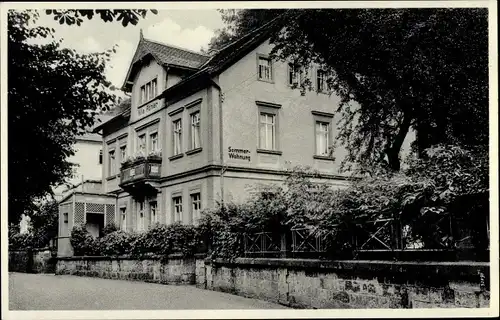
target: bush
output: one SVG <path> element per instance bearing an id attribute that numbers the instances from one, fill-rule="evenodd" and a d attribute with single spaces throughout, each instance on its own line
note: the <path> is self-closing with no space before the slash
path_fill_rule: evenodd
<path id="1" fill-rule="evenodd" d="M 103 235 L 103 237 L 114 232 L 118 231 L 118 229 L 114 222 L 110 222 L 112 223 L 109 223 L 104 227 L 102 231 Z"/>
<path id="2" fill-rule="evenodd" d="M 131 249 L 132 244 L 131 243 L 132 238 L 130 234 L 123 231 L 114 231 L 98 239 L 99 244 L 98 247 L 100 255 L 111 256 L 116 256 L 125 255 L 129 253 Z"/>
<path id="3" fill-rule="evenodd" d="M 99 255 L 99 242 L 89 233 L 84 225 L 79 224 L 74 226 L 71 232 L 70 241 L 74 251 L 74 255 L 79 256 Z"/>
<path id="4" fill-rule="evenodd" d="M 28 248 L 29 247 L 34 247 L 34 239 L 32 234 L 28 233 L 20 234 L 22 233 L 16 232 L 9 232 L 9 236 L 8 243 L 9 250 L 24 250 Z"/>
<path id="5" fill-rule="evenodd" d="M 161 256 L 165 257 L 173 253 L 181 253 L 184 257 L 192 256 L 202 244 L 202 240 L 196 227 L 183 225 L 177 223 L 169 226 L 157 224 L 145 232 L 140 232 L 130 233 L 122 231 L 114 231 L 98 239 L 94 239 L 88 232 L 85 227 L 80 225 L 73 228 L 70 241 L 74 250 L 74 254 L 78 256 L 85 255 L 99 255 L 112 256 L 127 255 L 138 258 L 152 256 Z"/>

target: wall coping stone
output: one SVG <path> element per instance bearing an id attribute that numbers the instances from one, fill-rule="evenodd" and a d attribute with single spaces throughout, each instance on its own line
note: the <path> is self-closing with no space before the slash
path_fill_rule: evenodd
<path id="1" fill-rule="evenodd" d="M 368 272 L 382 276 L 392 276 L 396 274 L 403 274 L 406 279 L 428 279 L 430 275 L 434 278 L 438 278 L 445 274 L 447 279 L 473 279 L 478 280 L 480 271 L 488 279 L 490 262 L 463 261 L 451 262 L 427 262 L 368 260 L 330 260 L 308 259 L 282 258 L 236 258 L 232 263 L 221 259 L 217 259 L 213 260 L 205 259 L 205 264 L 210 264 L 215 266 L 262 268 L 279 267 L 293 269 L 306 269 L 310 271 L 324 272 L 333 270 L 339 273 L 352 273 L 362 275 Z"/>
<path id="2" fill-rule="evenodd" d="M 156 255 L 156 256 L 151 255 L 151 256 L 138 257 L 126 256 L 75 256 L 61 257 L 57 257 L 58 260 L 67 261 L 73 261 L 90 260 L 94 261 L 103 260 L 155 260 L 163 258 L 163 256 Z M 204 259 L 207 255 L 198 253 L 191 257 L 185 257 L 179 253 L 174 253 L 176 254 L 171 254 L 166 257 L 169 259 L 187 259 L 185 260 L 194 259 Z"/>

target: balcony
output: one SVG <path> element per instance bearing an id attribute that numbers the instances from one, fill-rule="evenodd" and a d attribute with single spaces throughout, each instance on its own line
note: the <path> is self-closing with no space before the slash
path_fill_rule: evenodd
<path id="1" fill-rule="evenodd" d="M 120 187 L 125 191 L 132 195 L 132 196 L 142 198 L 142 197 L 156 194 L 159 180 L 161 175 L 161 167 L 162 159 L 161 155 L 151 155 L 147 156 L 140 156 L 122 163 L 120 173 Z"/>

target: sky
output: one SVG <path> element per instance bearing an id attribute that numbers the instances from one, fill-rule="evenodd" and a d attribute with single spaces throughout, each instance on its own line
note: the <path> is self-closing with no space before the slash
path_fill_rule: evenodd
<path id="1" fill-rule="evenodd" d="M 85 19 L 81 26 L 75 26 L 61 25 L 50 16 L 46 15 L 45 12 L 40 12 L 40 17 L 36 24 L 55 28 L 54 37 L 63 39 L 62 46 L 74 49 L 80 53 L 100 52 L 110 49 L 116 44 L 118 45 L 117 52 L 113 54 L 106 71 L 106 78 L 118 87 L 122 86 L 125 76 L 139 40 L 140 29 L 143 29 L 144 37 L 150 39 L 192 50 L 199 51 L 202 47 L 206 47 L 216 30 L 223 27 L 220 13 L 215 10 L 189 10 L 171 9 L 169 10 L 159 10 L 157 15 L 150 12 L 134 27 L 131 23 L 126 27 L 122 26 L 120 22 L 103 22 L 97 14 L 92 20 Z M 33 42 L 45 42 L 41 39 Z"/>

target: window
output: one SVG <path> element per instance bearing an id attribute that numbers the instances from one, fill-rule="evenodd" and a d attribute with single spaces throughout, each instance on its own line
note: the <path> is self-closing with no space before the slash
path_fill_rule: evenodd
<path id="1" fill-rule="evenodd" d="M 144 229 L 144 202 L 140 202 L 138 203 L 137 218 L 137 230 L 139 231 L 143 231 Z"/>
<path id="2" fill-rule="evenodd" d="M 127 153 L 126 149 L 126 145 L 122 145 L 120 148 L 120 160 L 123 161 L 125 160 L 127 155 L 125 154 Z"/>
<path id="3" fill-rule="evenodd" d="M 122 207 L 121 209 L 120 207 L 120 226 L 121 230 L 126 230 L 126 207 Z"/>
<path id="4" fill-rule="evenodd" d="M 159 150 L 158 141 L 158 133 L 156 132 L 150 134 L 150 151 L 154 152 Z"/>
<path id="5" fill-rule="evenodd" d="M 260 113 L 260 149 L 273 150 L 275 149 L 275 119 L 276 116 L 274 114 L 264 113 Z"/>
<path id="6" fill-rule="evenodd" d="M 322 156 L 328 156 L 329 152 L 329 135 L 330 127 L 329 129 L 330 124 L 325 122 L 316 122 L 316 154 Z"/>
<path id="7" fill-rule="evenodd" d="M 271 61 L 269 58 L 263 57 L 259 57 L 258 60 L 258 76 L 260 80 L 271 81 L 272 79 Z"/>
<path id="8" fill-rule="evenodd" d="M 141 134 L 138 138 L 138 140 L 137 151 L 143 153 L 143 154 L 145 153 L 146 145 L 146 136 L 145 134 Z"/>
<path id="9" fill-rule="evenodd" d="M 288 77 L 288 84 L 292 86 L 295 85 L 299 86 L 301 81 L 300 66 L 297 65 L 292 63 L 289 63 L 288 68 L 289 72 Z"/>
<path id="10" fill-rule="evenodd" d="M 201 142 L 200 121 L 200 112 L 198 111 L 196 112 L 191 114 L 191 149 L 196 149 L 201 147 Z"/>
<path id="11" fill-rule="evenodd" d="M 145 86 L 142 86 L 141 89 L 141 98 L 140 102 L 141 104 L 145 102 L 146 100 L 147 102 L 146 97 L 146 90 Z"/>
<path id="12" fill-rule="evenodd" d="M 174 140 L 174 155 L 177 155 L 182 153 L 182 124 L 181 119 L 179 119 L 173 122 Z"/>
<path id="13" fill-rule="evenodd" d="M 157 204 L 156 200 L 155 202 L 150 202 L 150 220 L 152 225 L 158 223 L 157 205 Z"/>
<path id="14" fill-rule="evenodd" d="M 323 70 L 317 70 L 317 90 L 318 92 L 322 92 L 326 91 L 326 72 Z"/>
<path id="15" fill-rule="evenodd" d="M 102 164 L 103 162 L 103 152 L 104 151 L 100 150 L 99 155 L 99 164 Z"/>
<path id="16" fill-rule="evenodd" d="M 64 223 L 68 223 L 68 213 L 66 212 L 64 213 L 63 214 L 63 221 Z"/>
<path id="17" fill-rule="evenodd" d="M 199 193 L 193 193 L 195 194 L 191 194 L 191 218 L 193 222 L 196 222 L 201 216 L 201 194 Z"/>
<path id="18" fill-rule="evenodd" d="M 180 196 L 175 196 L 177 197 L 173 197 L 174 215 L 174 221 L 177 222 L 182 222 L 182 197 Z"/>
<path id="19" fill-rule="evenodd" d="M 157 96 L 157 79 L 153 79 L 153 80 L 149 82 L 142 86 L 141 87 L 141 104 L 145 103 L 151 100 Z"/>
<path id="20" fill-rule="evenodd" d="M 109 175 L 111 176 L 115 174 L 116 170 L 116 165 L 115 150 L 110 150 L 108 159 L 109 161 L 108 165 Z"/>

